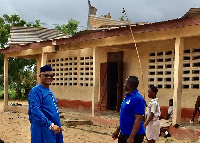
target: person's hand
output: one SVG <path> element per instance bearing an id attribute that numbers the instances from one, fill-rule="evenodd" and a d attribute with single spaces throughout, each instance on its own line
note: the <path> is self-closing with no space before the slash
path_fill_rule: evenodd
<path id="1" fill-rule="evenodd" d="M 130 136 L 129 137 L 127 140 L 127 143 L 134 143 L 134 137 Z"/>
<path id="2" fill-rule="evenodd" d="M 52 128 L 52 130 L 56 133 L 54 134 L 58 134 L 62 131 L 61 130 L 63 131 L 64 130 L 60 127 L 56 125 L 55 124 Z"/>
<path id="3" fill-rule="evenodd" d="M 114 140 L 118 138 L 119 132 L 117 129 L 113 134 L 112 137 Z"/>

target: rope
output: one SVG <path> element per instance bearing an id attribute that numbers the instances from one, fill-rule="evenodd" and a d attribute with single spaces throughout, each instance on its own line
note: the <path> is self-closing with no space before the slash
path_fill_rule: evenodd
<path id="1" fill-rule="evenodd" d="M 143 90 L 144 100 L 145 98 L 144 84 L 144 82 L 143 74 L 142 67 L 139 53 L 137 46 L 137 43 L 136 43 L 134 35 L 132 30 L 131 25 L 128 19 L 128 17 L 126 13 L 124 7 L 122 13 L 124 13 L 128 21 L 128 25 L 129 25 L 132 37 L 134 44 L 136 50 L 139 63 L 142 80 L 142 84 Z"/>

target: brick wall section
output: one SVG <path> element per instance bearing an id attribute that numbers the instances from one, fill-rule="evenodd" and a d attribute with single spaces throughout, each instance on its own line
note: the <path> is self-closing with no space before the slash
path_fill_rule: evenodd
<path id="1" fill-rule="evenodd" d="M 185 120 L 191 119 L 193 114 L 194 108 L 182 108 L 181 111 L 181 118 L 183 119 L 187 119 Z M 161 115 L 162 117 L 166 117 L 167 116 L 168 106 L 162 106 L 160 107 L 161 111 Z M 196 118 L 197 120 L 200 115 L 198 111 L 195 117 L 195 120 Z"/>
<path id="2" fill-rule="evenodd" d="M 87 101 L 75 100 L 59 99 L 57 97 L 57 103 L 59 107 L 69 108 L 78 109 L 92 109 L 92 102 L 91 101 Z"/>
<path id="3" fill-rule="evenodd" d="M 160 108 L 161 112 L 161 116 L 166 118 L 168 111 L 168 106 L 161 106 Z"/>

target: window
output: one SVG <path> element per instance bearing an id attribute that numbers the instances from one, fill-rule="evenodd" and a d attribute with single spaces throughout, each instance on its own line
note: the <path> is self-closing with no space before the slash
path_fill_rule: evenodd
<path id="1" fill-rule="evenodd" d="M 80 56 L 80 73 L 79 80 L 80 78 L 79 82 L 80 80 L 79 85 L 82 86 L 93 86 L 93 57 L 91 56 L 85 56 L 87 57 L 82 56 L 81 58 Z"/>
<path id="2" fill-rule="evenodd" d="M 173 88 L 173 76 L 174 58 L 174 51 L 162 51 L 164 52 L 160 52 L 150 53 L 149 56 L 149 67 L 148 74 L 149 72 L 148 79 L 148 85 L 154 85 L 158 87 L 159 88 Z"/>

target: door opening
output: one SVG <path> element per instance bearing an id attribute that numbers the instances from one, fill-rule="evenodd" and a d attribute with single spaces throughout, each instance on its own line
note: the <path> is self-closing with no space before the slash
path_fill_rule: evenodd
<path id="1" fill-rule="evenodd" d="M 107 76 L 108 80 L 107 93 L 108 97 L 107 95 L 107 109 L 110 110 L 116 110 L 117 108 L 117 90 L 118 74 L 118 63 L 116 62 L 109 62 L 108 65 L 108 78 Z"/>
<path id="2" fill-rule="evenodd" d="M 117 110 L 119 113 L 120 109 L 120 106 L 122 101 L 123 87 L 123 52 L 109 52 L 108 55 L 108 62 L 104 63 L 101 63 L 100 70 L 100 93 L 99 110 L 103 111 L 110 110 Z"/>

